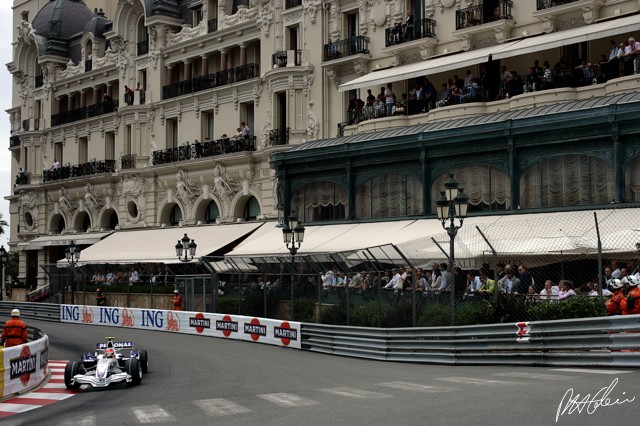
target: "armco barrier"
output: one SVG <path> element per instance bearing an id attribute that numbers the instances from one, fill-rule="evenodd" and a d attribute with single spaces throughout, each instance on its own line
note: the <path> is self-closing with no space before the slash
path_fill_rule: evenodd
<path id="1" fill-rule="evenodd" d="M 47 379 L 48 373 L 48 338 L 40 329 L 29 328 L 30 341 L 26 344 L 0 349 L 0 355 L 2 359 L 0 366 L 0 373 L 2 378 L 0 385 L 1 388 L 0 399 L 14 395 L 24 393 L 39 386 Z"/>
<path id="2" fill-rule="evenodd" d="M 330 354 L 388 361 L 466 365 L 509 365 L 572 366 L 593 366 L 606 367 L 637 366 L 640 362 L 640 315 L 585 319 L 484 325 L 463 327 L 383 329 L 312 324 L 302 323 L 302 349 Z"/>
<path id="3" fill-rule="evenodd" d="M 0 314 L 8 315 L 13 306 L 22 310 L 24 318 L 137 328 L 174 332 L 177 317 L 181 332 L 227 338 L 235 338 L 266 343 L 267 337 L 274 340 L 273 344 L 338 355 L 390 361 L 467 365 L 509 365 L 628 367 L 640 365 L 640 315 L 537 322 L 527 322 L 459 327 L 423 328 L 402 328 L 390 329 L 336 326 L 306 323 L 290 323 L 268 319 L 216 314 L 88 306 L 28 303 L 0 302 Z M 83 318 L 83 308 L 87 316 Z"/>

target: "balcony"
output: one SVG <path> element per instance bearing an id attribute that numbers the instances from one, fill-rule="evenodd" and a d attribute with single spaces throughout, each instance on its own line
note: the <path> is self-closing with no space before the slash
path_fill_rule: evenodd
<path id="1" fill-rule="evenodd" d="M 152 160 L 154 165 L 166 164 L 183 161 L 197 159 L 238 152 L 255 151 L 256 143 L 256 136 L 249 136 L 242 138 L 225 138 L 212 141 L 205 141 L 192 144 L 188 143 L 182 146 L 163 150 L 157 150 L 152 153 Z"/>
<path id="2" fill-rule="evenodd" d="M 93 160 L 95 161 L 76 165 L 69 165 L 63 166 L 58 170 L 44 170 L 42 175 L 43 177 L 43 182 L 48 182 L 86 176 L 96 175 L 97 174 L 115 172 L 116 160 L 105 160 L 99 161 Z"/>
<path id="3" fill-rule="evenodd" d="M 218 19 L 216 16 L 216 18 L 209 20 L 207 24 L 208 29 L 208 33 L 212 33 L 217 31 L 218 27 Z"/>
<path id="4" fill-rule="evenodd" d="M 581 13 L 585 23 L 590 24 L 598 19 L 600 10 L 605 4 L 606 0 L 537 0 L 537 11 L 533 13 L 533 17 L 539 19 L 542 23 L 543 32 L 548 33 L 555 31 L 555 21 L 564 19 L 562 15 Z"/>
<path id="5" fill-rule="evenodd" d="M 369 38 L 365 36 L 354 36 L 347 39 L 327 44 L 324 47 L 324 61 L 329 61 L 358 54 L 369 54 Z"/>
<path id="6" fill-rule="evenodd" d="M 121 156 L 121 168 L 122 170 L 129 169 L 135 169 L 137 157 L 136 154 L 127 154 Z"/>
<path id="7" fill-rule="evenodd" d="M 292 50 L 290 51 L 283 51 L 277 52 L 272 55 L 272 68 L 280 68 L 290 66 L 302 66 L 302 50 Z M 289 52 L 291 52 L 292 60 L 289 59 Z"/>
<path id="8" fill-rule="evenodd" d="M 456 11 L 456 30 L 459 30 L 484 24 L 486 23 L 513 19 L 511 14 L 513 3 L 511 0 L 500 0 L 499 5 L 490 11 L 482 4 L 462 9 Z"/>
<path id="9" fill-rule="evenodd" d="M 392 28 L 387 28 L 385 31 L 385 46 L 388 47 L 408 42 L 425 38 L 437 38 L 435 32 L 436 21 L 432 19 L 426 18 L 415 23 L 413 27 L 407 27 L 407 25 L 398 23 Z"/>
<path id="10" fill-rule="evenodd" d="M 112 100 L 111 100 L 81 108 L 57 114 L 52 115 L 51 120 L 51 124 L 53 127 L 98 116 L 117 111 L 118 107 L 117 102 Z"/>
<path id="11" fill-rule="evenodd" d="M 30 173 L 23 171 L 22 171 L 16 175 L 15 186 L 21 185 L 26 185 L 30 184 Z"/>
<path id="12" fill-rule="evenodd" d="M 303 5 L 302 4 L 302 0 L 285 0 L 285 9 L 289 9 Z"/>
<path id="13" fill-rule="evenodd" d="M 576 2 L 580 0 L 537 0 L 537 9 L 538 11 L 551 8 L 554 7 Z"/>
<path id="14" fill-rule="evenodd" d="M 18 147 L 21 145 L 21 141 L 19 136 L 15 135 L 11 135 L 13 136 L 10 136 L 10 148 L 17 147 Z"/>
<path id="15" fill-rule="evenodd" d="M 280 129 L 274 129 L 269 131 L 269 137 L 268 146 L 274 146 L 287 145 L 289 141 L 289 137 L 290 127 Z"/>
<path id="16" fill-rule="evenodd" d="M 147 39 L 137 43 L 137 56 L 141 56 L 149 53 L 149 40 Z"/>
<path id="17" fill-rule="evenodd" d="M 34 83 L 36 89 L 37 88 L 44 86 L 43 85 L 44 78 L 43 75 L 37 75 L 36 77 L 35 75 L 35 79 Z"/>
<path id="18" fill-rule="evenodd" d="M 162 89 L 163 99 L 168 99 L 218 87 L 236 82 L 252 79 L 259 76 L 259 64 L 248 64 L 246 65 L 237 67 L 195 78 L 164 86 Z"/>

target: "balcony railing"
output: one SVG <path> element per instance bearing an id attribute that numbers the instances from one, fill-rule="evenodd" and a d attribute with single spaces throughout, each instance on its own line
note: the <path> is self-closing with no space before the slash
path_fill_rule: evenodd
<path id="1" fill-rule="evenodd" d="M 134 169 L 136 166 L 136 161 L 137 157 L 136 154 L 127 154 L 121 156 L 121 169 L 125 170 L 126 169 Z"/>
<path id="2" fill-rule="evenodd" d="M 456 11 L 456 30 L 467 28 L 480 25 L 491 22 L 508 19 L 513 19 L 511 13 L 513 5 L 512 0 L 500 0 L 497 6 L 493 10 L 489 10 L 482 4 L 462 9 Z"/>
<path id="3" fill-rule="evenodd" d="M 22 171 L 16 175 L 15 185 L 26 185 L 30 184 L 30 173 Z"/>
<path id="4" fill-rule="evenodd" d="M 211 33 L 217 31 L 218 27 L 218 19 L 217 17 L 208 21 L 208 33 Z"/>
<path id="5" fill-rule="evenodd" d="M 274 129 L 269 132 L 269 146 L 287 145 L 289 141 L 289 134 L 290 128 L 289 127 L 281 129 Z"/>
<path id="6" fill-rule="evenodd" d="M 149 51 L 149 41 L 148 39 L 137 43 L 137 56 L 146 55 Z"/>
<path id="7" fill-rule="evenodd" d="M 35 76 L 35 87 L 38 88 L 43 86 L 43 83 L 44 79 L 43 75 L 39 75 Z"/>
<path id="8" fill-rule="evenodd" d="M 391 28 L 385 29 L 385 35 L 386 47 L 424 38 L 436 38 L 435 29 L 436 21 L 432 19 L 426 18 L 417 22 L 412 26 L 408 26 L 405 24 L 398 24 Z"/>
<path id="9" fill-rule="evenodd" d="M 92 70 L 92 59 L 88 59 L 84 61 L 85 65 L 85 72 L 88 72 Z"/>
<path id="10" fill-rule="evenodd" d="M 97 116 L 117 111 L 118 106 L 116 101 L 110 100 L 85 107 L 61 113 L 52 115 L 51 120 L 52 126 L 57 126 L 68 123 L 78 121 Z"/>
<path id="11" fill-rule="evenodd" d="M 93 160 L 95 161 L 76 165 L 69 165 L 63 166 L 58 170 L 43 170 L 43 182 L 87 176 L 103 173 L 115 172 L 116 160 L 103 160 L 99 161 Z"/>
<path id="12" fill-rule="evenodd" d="M 152 154 L 153 164 L 156 165 L 209 157 L 237 152 L 250 151 L 255 151 L 256 141 L 256 136 L 247 136 L 249 137 L 230 138 L 226 138 L 210 141 L 197 142 L 192 144 L 188 143 L 182 146 L 163 150 L 154 151 Z"/>
<path id="13" fill-rule="evenodd" d="M 554 7 L 571 3 L 575 2 L 580 0 L 537 0 L 537 11 L 547 9 Z"/>
<path id="14" fill-rule="evenodd" d="M 324 45 L 324 60 L 327 61 L 353 55 L 363 53 L 365 54 L 370 53 L 368 47 L 370 39 L 365 36 L 353 36 L 347 39 Z"/>
<path id="15" fill-rule="evenodd" d="M 225 85 L 258 77 L 259 75 L 259 64 L 248 64 L 246 65 L 237 67 L 198 77 L 191 80 L 187 80 L 172 84 L 163 86 L 163 99 L 167 99 L 209 89 Z"/>
<path id="16" fill-rule="evenodd" d="M 280 51 L 272 54 L 272 67 L 286 67 L 288 64 L 288 51 Z M 301 66 L 302 62 L 302 50 L 295 50 L 295 57 L 294 62 L 295 60 L 294 66 Z"/>
<path id="17" fill-rule="evenodd" d="M 302 4 L 302 0 L 285 0 L 285 9 L 288 9 L 303 5 Z"/>
<path id="18" fill-rule="evenodd" d="M 17 135 L 14 135 L 10 136 L 10 147 L 16 147 L 21 145 L 21 141 L 19 136 Z"/>

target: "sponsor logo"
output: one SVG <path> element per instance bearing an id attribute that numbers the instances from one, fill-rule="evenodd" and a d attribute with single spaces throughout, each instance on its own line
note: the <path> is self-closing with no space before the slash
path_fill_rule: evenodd
<path id="1" fill-rule="evenodd" d="M 197 333 L 202 333 L 206 329 L 211 329 L 211 324 L 210 319 L 204 317 L 203 313 L 198 313 L 193 317 L 189 317 L 189 326 L 196 329 Z"/>
<path id="2" fill-rule="evenodd" d="M 286 321 L 281 323 L 281 327 L 274 327 L 274 338 L 280 338 L 283 345 L 288 346 L 291 341 L 297 341 L 298 337 L 298 330 L 290 328 L 290 324 Z"/>
<path id="3" fill-rule="evenodd" d="M 84 306 L 82 312 L 82 323 L 88 324 L 93 323 L 93 313 L 90 307 Z"/>
<path id="4" fill-rule="evenodd" d="M 125 308 L 122 312 L 122 323 L 121 323 L 123 327 L 133 327 L 134 321 L 133 314 L 129 313 L 129 311 Z"/>
<path id="5" fill-rule="evenodd" d="M 166 330 L 169 331 L 173 331 L 177 332 L 180 331 L 180 325 L 179 318 L 177 314 L 173 314 L 170 310 L 167 315 L 167 323 Z"/>
<path id="6" fill-rule="evenodd" d="M 28 346 L 24 346 L 22 349 L 19 357 L 10 360 L 10 379 L 13 380 L 19 378 L 23 386 L 27 386 L 31 374 L 36 372 L 37 367 L 36 354 L 31 354 L 30 350 Z"/>
<path id="7" fill-rule="evenodd" d="M 61 307 L 61 320 L 64 321 L 76 322 L 80 320 L 80 315 L 79 306 L 63 305 Z"/>
<path id="8" fill-rule="evenodd" d="M 232 332 L 238 332 L 239 328 L 238 326 L 238 322 L 232 320 L 232 319 L 229 315 L 225 315 L 222 320 L 216 320 L 216 330 L 221 331 L 225 337 L 229 337 Z"/>
<path id="9" fill-rule="evenodd" d="M 47 372 L 48 362 L 48 342 L 46 342 L 44 347 L 40 352 L 40 359 L 39 366 L 40 368 L 43 372 L 46 377 Z"/>
<path id="10" fill-rule="evenodd" d="M 250 334 L 251 339 L 255 341 L 259 340 L 260 336 L 267 336 L 267 329 L 266 325 L 261 325 L 259 320 L 256 318 L 252 318 L 251 322 L 244 324 L 244 334 Z"/>

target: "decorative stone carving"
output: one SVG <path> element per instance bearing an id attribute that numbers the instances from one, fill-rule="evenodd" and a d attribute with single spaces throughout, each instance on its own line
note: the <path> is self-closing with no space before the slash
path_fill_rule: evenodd
<path id="1" fill-rule="evenodd" d="M 207 30 L 206 21 L 202 20 L 197 27 L 191 27 L 188 23 L 183 24 L 179 32 L 174 33 L 169 31 L 166 32 L 167 45 L 171 45 L 179 43 L 201 35 L 207 34 Z"/>
<path id="2" fill-rule="evenodd" d="M 308 14 L 310 23 L 313 25 L 316 23 L 316 18 L 317 12 L 321 7 L 322 1 L 320 0 L 306 0 L 304 4 L 303 5 L 304 8 L 306 13 Z"/>
<path id="3" fill-rule="evenodd" d="M 238 185 L 229 178 L 225 167 L 222 163 L 216 162 L 213 169 L 213 175 L 212 179 L 213 183 L 213 191 L 221 202 L 223 211 L 221 215 L 226 217 L 230 216 L 230 202 L 233 197 L 238 191 Z"/>
<path id="4" fill-rule="evenodd" d="M 187 173 L 181 167 L 176 174 L 176 191 L 177 197 L 181 202 L 185 210 L 184 215 L 185 218 L 191 217 L 194 202 L 197 197 L 201 194 L 201 190 L 194 185 L 188 177 Z"/>
<path id="5" fill-rule="evenodd" d="M 584 21 L 588 24 L 592 24 L 597 18 L 598 20 L 599 14 L 600 6 L 595 7 L 592 5 L 587 5 L 582 8 Z"/>
<path id="6" fill-rule="evenodd" d="M 13 75 L 20 88 L 19 91 L 19 95 L 21 99 L 23 107 L 26 107 L 27 100 L 30 93 L 29 87 L 29 80 L 26 74 L 21 71 L 16 71 Z M 21 128 L 19 126 L 15 128 Z"/>
<path id="7" fill-rule="evenodd" d="M 273 128 L 271 120 L 271 112 L 269 109 L 265 112 L 267 117 L 263 125 L 262 130 L 262 137 L 263 147 L 267 147 L 270 146 L 270 140 L 269 136 L 270 132 Z"/>
<path id="8" fill-rule="evenodd" d="M 257 21 L 258 15 L 258 7 L 250 8 L 244 5 L 238 5 L 238 9 L 235 15 L 225 15 L 223 28 L 251 21 Z"/>
<path id="9" fill-rule="evenodd" d="M 471 36 L 469 35 L 460 35 L 462 36 L 458 36 L 460 41 L 460 46 L 463 51 L 469 51 L 469 50 L 473 49 L 473 40 Z"/>
<path id="10" fill-rule="evenodd" d="M 75 204 L 69 197 L 68 191 L 65 186 L 61 186 L 58 192 L 59 196 L 56 205 L 56 210 L 64 214 L 65 215 L 65 219 L 69 219 L 75 208 Z"/>
<path id="11" fill-rule="evenodd" d="M 303 93 L 306 98 L 308 96 L 314 81 L 314 77 L 313 74 L 305 74 L 303 78 L 303 82 L 304 86 Z"/>
<path id="12" fill-rule="evenodd" d="M 273 21 L 273 8 L 271 0 L 260 0 L 258 7 L 259 10 L 257 22 L 257 26 L 261 31 L 263 35 L 267 38 L 269 37 L 269 33 L 270 27 Z"/>
<path id="13" fill-rule="evenodd" d="M 137 223 L 144 220 L 145 213 L 146 197 L 144 192 L 145 178 L 139 174 L 134 175 L 127 175 L 122 177 L 122 193 L 125 200 L 125 208 L 128 221 L 132 223 Z M 128 207 L 129 202 L 135 203 L 137 210 L 137 215 L 133 216 L 131 211 Z"/>
<path id="14" fill-rule="evenodd" d="M 101 200 L 96 196 L 95 189 L 91 183 L 87 183 L 84 188 L 85 189 L 84 202 L 85 211 L 90 215 L 91 219 L 91 223 L 95 223 L 94 219 L 97 213 L 104 204 L 104 200 Z"/>
<path id="15" fill-rule="evenodd" d="M 21 221 L 22 226 L 28 231 L 33 231 L 31 230 L 37 229 L 38 205 L 39 198 L 40 196 L 38 192 L 30 191 L 25 191 L 20 194 L 20 203 L 22 210 L 22 215 L 24 219 L 29 214 L 32 220 L 30 222 L 25 220 Z"/>
<path id="16" fill-rule="evenodd" d="M 252 94 L 254 101 L 254 107 L 258 107 L 261 94 L 263 90 L 263 86 L 262 82 L 255 82 L 253 86 Z"/>
<path id="17" fill-rule="evenodd" d="M 546 16 L 541 19 L 542 24 L 542 28 L 544 33 L 550 33 L 555 31 L 555 23 L 553 17 L 549 16 Z"/>
<path id="18" fill-rule="evenodd" d="M 315 138 L 318 131 L 317 127 L 318 125 L 317 119 L 312 110 L 309 107 L 307 115 L 307 133 L 310 138 Z"/>
<path id="19" fill-rule="evenodd" d="M 334 42 L 339 40 L 341 36 L 341 31 L 342 23 L 341 18 L 342 18 L 339 1 L 335 0 L 329 4 L 329 32 L 330 40 Z"/>
<path id="20" fill-rule="evenodd" d="M 35 37 L 36 33 L 31 24 L 27 21 L 22 20 L 17 27 L 17 42 L 19 43 L 30 44 L 35 43 Z"/>

